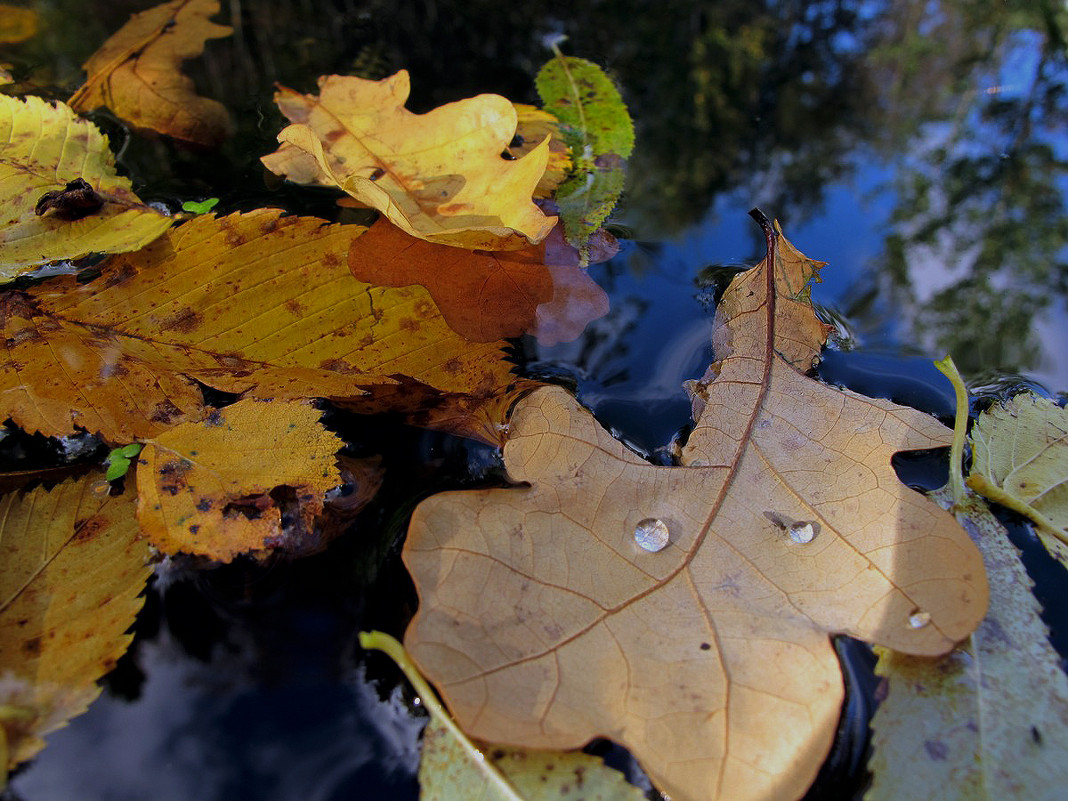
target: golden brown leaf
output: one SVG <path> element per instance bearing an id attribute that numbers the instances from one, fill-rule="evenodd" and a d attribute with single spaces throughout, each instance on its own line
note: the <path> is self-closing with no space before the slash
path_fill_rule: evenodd
<path id="1" fill-rule="evenodd" d="M 426 290 L 419 286 L 396 289 L 373 287 L 355 280 L 345 263 L 349 245 L 363 228 L 326 224 L 314 218 L 282 217 L 276 209 L 220 218 L 202 214 L 137 253 L 110 259 L 98 280 L 82 283 L 65 275 L 26 292 L 8 292 L 0 303 L 0 319 L 7 347 L 0 354 L 0 394 L 5 412 L 25 429 L 57 435 L 71 433 L 77 425 L 117 443 L 152 437 L 174 423 L 199 419 L 206 414 L 195 379 L 221 390 L 263 398 L 353 398 L 372 388 L 395 386 L 399 378 L 442 392 L 488 396 L 510 382 L 510 366 L 503 361 L 502 342 L 472 344 L 448 328 Z M 384 393 L 375 410 L 389 409 L 390 397 Z"/>
<path id="2" fill-rule="evenodd" d="M 90 122 L 77 118 L 70 108 L 60 103 L 53 105 L 33 96 L 21 99 L 0 95 L 0 247 L 3 253 L 0 282 L 47 262 L 81 257 L 90 252 L 121 252 L 139 249 L 162 234 L 175 221 L 167 214 L 143 204 L 133 192 L 129 180 L 118 176 L 106 137 Z M 84 182 L 100 205 L 82 207 L 82 215 L 64 213 L 59 200 L 71 183 Z"/>
<path id="3" fill-rule="evenodd" d="M 542 240 L 556 222 L 533 203 L 532 194 L 544 174 L 549 154 L 548 138 L 521 159 L 510 160 L 501 157 L 517 129 L 516 108 L 498 95 L 482 95 L 442 106 L 422 115 L 404 109 L 409 93 L 409 74 L 403 70 L 378 82 L 350 76 L 326 76 L 319 79 L 320 95 L 303 95 L 282 87 L 275 97 L 280 109 L 292 123 L 279 134 L 279 151 L 261 158 L 267 168 L 296 182 L 337 186 L 361 202 L 382 212 L 390 221 L 413 236 L 442 244 L 489 250 L 517 249 Z"/>
<path id="4" fill-rule="evenodd" d="M 451 328 L 472 342 L 485 342 L 536 332 L 539 326 L 553 332 L 552 343 L 576 339 L 589 321 L 608 312 L 608 298 L 579 265 L 579 253 L 564 242 L 561 233 L 555 230 L 539 245 L 512 251 L 495 252 L 454 248 L 415 238 L 381 219 L 352 244 L 349 253 L 349 267 L 359 280 L 379 286 L 399 287 L 418 284 L 426 287 Z"/>
<path id="5" fill-rule="evenodd" d="M 572 166 L 569 149 L 560 132 L 558 120 L 551 114 L 533 106 L 515 103 L 518 122 L 516 133 L 507 151 L 516 158 L 521 158 L 533 150 L 549 137 L 549 156 L 545 171 L 534 192 L 535 198 L 550 198 L 555 190 L 566 178 Z"/>
<path id="6" fill-rule="evenodd" d="M 420 503 L 413 516 L 403 555 L 420 593 L 420 608 L 405 637 L 408 649 L 422 670 L 437 684 L 462 727 L 476 738 L 541 748 L 575 748 L 601 735 L 630 747 L 660 789 L 679 799 L 798 798 L 809 787 L 833 740 L 842 698 L 842 680 L 828 634 L 843 633 L 915 654 L 942 655 L 975 627 L 986 610 L 987 590 L 981 557 L 952 517 L 899 482 L 889 462 L 894 451 L 946 444 L 948 431 L 920 412 L 826 387 L 798 372 L 787 360 L 811 362 L 818 322 L 804 300 L 813 265 L 770 240 L 767 260 L 731 283 L 715 333 L 723 355 L 717 377 L 703 388 L 706 406 L 676 468 L 650 466 L 615 440 L 561 388 L 540 389 L 518 402 L 503 455 L 510 478 L 526 487 L 440 494 Z"/>
<path id="7" fill-rule="evenodd" d="M 113 667 L 131 640 L 128 630 L 143 602 L 140 594 L 150 573 L 148 544 L 139 537 L 131 494 L 111 497 L 93 490 L 101 476 L 93 475 L 78 481 L 66 481 L 49 491 L 39 488 L 25 494 L 9 494 L 0 499 L 0 650 L 4 657 L 0 673 L 0 718 L 10 750 L 5 770 L 31 757 L 44 747 L 43 736 L 64 725 L 69 718 L 82 713 L 101 691 L 95 682 Z"/>
<path id="8" fill-rule="evenodd" d="M 69 106 L 82 113 L 104 106 L 132 125 L 198 144 L 213 146 L 220 144 L 230 130 L 229 113 L 221 103 L 197 95 L 192 80 L 180 73 L 182 61 L 201 55 L 206 40 L 231 35 L 232 27 L 211 23 L 208 19 L 219 11 L 218 0 L 172 0 L 131 17 L 82 67 L 89 73 L 86 82 L 69 100 Z"/>
<path id="9" fill-rule="evenodd" d="M 278 402 L 243 400 L 212 413 L 205 421 L 174 426 L 148 442 L 141 454 L 137 476 L 138 496 L 137 517 L 146 536 L 158 549 L 169 554 L 184 552 L 227 562 L 240 554 L 301 545 L 300 541 L 311 534 L 315 518 L 322 512 L 325 492 L 341 483 L 334 456 L 344 443 L 318 423 L 322 413 L 305 401 Z M 283 510 L 291 518 L 284 528 L 282 518 Z"/>
<path id="10" fill-rule="evenodd" d="M 36 10 L 12 5 L 5 3 L 0 3 L 0 44 L 12 44 L 21 42 L 33 37 L 37 33 L 38 23 L 38 18 Z"/>

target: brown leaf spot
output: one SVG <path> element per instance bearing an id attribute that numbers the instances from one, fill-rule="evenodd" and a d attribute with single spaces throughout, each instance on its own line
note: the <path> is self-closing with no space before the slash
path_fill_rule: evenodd
<path id="1" fill-rule="evenodd" d="M 34 658 L 40 656 L 42 649 L 41 637 L 37 636 L 27 640 L 22 644 L 21 649 L 24 655 L 29 658 Z"/>
<path id="2" fill-rule="evenodd" d="M 92 540 L 107 526 L 108 520 L 100 515 L 96 515 L 83 520 L 75 522 L 74 531 L 74 536 L 71 541 L 72 543 L 84 543 Z"/>
<path id="3" fill-rule="evenodd" d="M 168 319 L 161 322 L 160 326 L 162 330 L 169 331 L 173 331 L 184 334 L 189 333 L 195 330 L 203 323 L 203 319 L 202 315 L 191 308 L 187 307 Z"/>

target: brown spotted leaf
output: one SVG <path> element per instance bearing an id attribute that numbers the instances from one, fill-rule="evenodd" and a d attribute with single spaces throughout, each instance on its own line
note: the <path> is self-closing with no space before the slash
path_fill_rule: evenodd
<path id="1" fill-rule="evenodd" d="M 0 402 L 5 413 L 24 429 L 62 436 L 82 427 L 116 443 L 151 437 L 175 423 L 201 419 L 207 414 L 196 380 L 221 390 L 263 398 L 352 398 L 405 383 L 433 392 L 488 398 L 512 382 L 511 365 L 503 360 L 503 342 L 472 344 L 449 329 L 425 288 L 375 288 L 353 278 L 345 262 L 351 242 L 364 229 L 354 226 L 328 225 L 314 218 L 282 217 L 276 209 L 220 218 L 202 214 L 137 253 L 109 259 L 97 280 L 82 283 L 66 275 L 24 292 L 7 292 L 0 300 L 0 319 L 6 344 L 0 355 Z M 370 410 L 392 408 L 390 396 L 385 392 Z"/>
<path id="2" fill-rule="evenodd" d="M 40 739 L 86 709 L 101 691 L 96 681 L 112 668 L 133 637 L 128 632 L 144 600 L 139 596 L 151 571 L 148 545 L 139 535 L 132 494 L 111 497 L 97 490 L 103 476 L 95 475 L 63 482 L 50 491 L 40 488 L 27 493 L 10 493 L 0 498 L 0 652 L 0 719 L 9 749 L 7 765 L 0 765 L 0 774 L 39 752 L 45 743 Z"/>
<path id="3" fill-rule="evenodd" d="M 357 279 L 379 286 L 401 287 L 416 284 L 426 287 L 451 328 L 472 342 L 486 342 L 544 330 L 552 332 L 550 344 L 576 339 L 589 321 L 608 313 L 608 298 L 579 265 L 579 253 L 563 241 L 562 233 L 554 230 L 541 244 L 518 250 L 498 252 L 455 248 L 414 238 L 384 220 L 377 221 L 366 234 L 353 241 L 349 254 L 349 265 Z M 608 258 L 614 251 L 608 250 L 603 257 Z"/>
<path id="4" fill-rule="evenodd" d="M 136 14 L 83 65 L 88 74 L 86 82 L 68 101 L 76 111 L 86 112 L 104 106 L 135 127 L 150 130 L 195 143 L 212 146 L 220 144 L 230 129 L 229 113 L 221 103 L 197 95 L 192 80 L 180 72 L 182 61 L 201 55 L 208 39 L 230 36 L 232 28 L 208 20 L 220 10 L 218 0 L 174 0 Z"/>
<path id="5" fill-rule="evenodd" d="M 342 483 L 334 456 L 344 443 L 318 423 L 322 413 L 306 401 L 264 401 L 249 399 L 213 412 L 205 421 L 174 426 L 148 442 L 141 453 L 137 475 L 138 498 L 137 517 L 147 538 L 164 553 L 186 552 L 228 563 L 238 554 L 296 546 L 313 531 L 315 518 L 323 511 L 324 493 Z M 291 519 L 283 525 L 283 512 Z"/>
<path id="6" fill-rule="evenodd" d="M 403 553 L 420 595 L 420 608 L 406 635 L 406 646 L 469 735 L 489 741 L 541 748 L 578 748 L 596 737 L 609 737 L 631 749 L 659 788 L 677 799 L 789 799 L 803 796 L 832 744 L 842 700 L 842 680 L 829 634 L 843 633 L 917 655 L 943 655 L 975 628 L 986 610 L 987 589 L 981 556 L 952 517 L 899 482 L 889 462 L 895 451 L 948 444 L 948 430 L 924 413 L 820 385 L 790 363 L 810 364 L 825 334 L 806 299 L 816 265 L 774 239 L 769 225 L 768 259 L 732 282 L 717 317 L 718 369 L 698 388 L 705 406 L 677 467 L 652 466 L 618 443 L 562 388 L 541 388 L 519 401 L 512 415 L 503 461 L 516 488 L 438 494 L 418 505 Z"/>

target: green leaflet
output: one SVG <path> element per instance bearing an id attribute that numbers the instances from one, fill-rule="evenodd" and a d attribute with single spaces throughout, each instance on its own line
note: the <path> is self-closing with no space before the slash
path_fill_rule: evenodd
<path id="1" fill-rule="evenodd" d="M 582 249 L 615 207 L 623 188 L 625 160 L 633 150 L 634 142 L 633 124 L 619 91 L 600 67 L 584 59 L 563 56 L 554 46 L 557 55 L 540 69 L 535 81 L 544 109 L 560 119 L 562 133 L 571 150 L 574 167 L 573 175 L 557 190 L 556 197 L 566 237 L 571 244 Z"/>

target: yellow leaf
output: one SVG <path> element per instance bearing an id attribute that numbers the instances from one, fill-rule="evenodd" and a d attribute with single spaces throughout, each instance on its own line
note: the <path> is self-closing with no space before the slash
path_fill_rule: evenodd
<path id="1" fill-rule="evenodd" d="M 146 442 L 137 472 L 138 499 L 137 516 L 145 535 L 164 553 L 188 552 L 226 562 L 241 553 L 261 551 L 284 546 L 286 537 L 298 537 L 311 531 L 316 516 L 323 510 L 324 493 L 341 482 L 334 456 L 344 443 L 320 425 L 321 412 L 305 401 L 278 402 L 243 400 L 212 413 L 204 422 L 181 424 Z M 291 517 L 286 531 L 282 524 L 283 498 L 288 494 Z"/>
<path id="2" fill-rule="evenodd" d="M 1 772 L 33 756 L 45 745 L 41 738 L 84 711 L 100 692 L 96 681 L 113 667 L 132 639 L 127 632 L 143 602 L 139 596 L 151 571 L 148 546 L 140 537 L 134 514 L 132 494 L 112 497 L 93 490 L 101 476 L 92 475 L 81 480 L 63 482 L 50 491 L 42 489 L 0 497 L 0 655 L 0 721 L 7 738 L 9 757 Z"/>
<path id="3" fill-rule="evenodd" d="M 572 165 L 568 147 L 561 134 L 558 120 L 551 114 L 533 106 L 515 103 L 518 122 L 516 136 L 520 141 L 513 146 L 508 146 L 508 152 L 517 158 L 521 158 L 533 150 L 549 137 L 549 157 L 545 171 L 533 195 L 539 198 L 550 198 L 555 190 L 566 178 Z"/>
<path id="4" fill-rule="evenodd" d="M 33 37 L 37 33 L 38 21 L 37 13 L 34 9 L 15 6 L 5 3 L 0 3 L 0 44 L 12 44 L 21 42 Z"/>
<path id="5" fill-rule="evenodd" d="M 890 462 L 896 450 L 942 446 L 950 433 L 929 415 L 828 387 L 804 376 L 826 334 L 807 299 L 816 264 L 774 237 L 769 224 L 767 260 L 734 279 L 719 308 L 714 336 L 721 359 L 697 390 L 704 407 L 676 468 L 651 466 L 615 440 L 561 388 L 538 389 L 518 402 L 512 416 L 503 461 L 516 488 L 444 493 L 422 502 L 413 514 L 403 555 L 420 595 L 420 607 L 406 634 L 406 645 L 468 734 L 483 740 L 544 748 L 577 748 L 598 735 L 629 747 L 660 789 L 678 799 L 789 799 L 803 796 L 833 743 L 844 691 L 829 634 L 841 633 L 921 655 L 942 655 L 973 630 L 986 612 L 987 590 L 980 554 L 951 516 L 898 481 Z"/>
<path id="6" fill-rule="evenodd" d="M 201 214 L 141 251 L 109 259 L 97 281 L 82 283 L 66 275 L 24 292 L 7 292 L 0 301 L 0 322 L 6 343 L 0 353 L 0 394 L 5 412 L 26 430 L 58 435 L 71 433 L 77 425 L 117 443 L 152 437 L 175 423 L 199 419 L 207 413 L 195 379 L 221 390 L 263 398 L 354 398 L 375 387 L 370 412 L 407 402 L 410 389 L 391 397 L 379 391 L 403 383 L 434 392 L 489 397 L 512 381 L 500 342 L 470 343 L 449 329 L 424 287 L 378 288 L 355 280 L 345 263 L 351 242 L 364 229 L 354 226 L 328 225 L 315 218 L 281 217 L 276 209 L 220 218 Z"/>
<path id="7" fill-rule="evenodd" d="M 972 496 L 958 508 L 958 517 L 982 551 L 992 594 L 988 615 L 968 640 L 944 660 L 935 662 L 881 649 L 876 672 L 888 681 L 888 692 L 874 719 L 873 785 L 865 801 L 909 801 L 937 797 L 943 801 L 1028 801 L 1061 798 L 1068 783 L 1068 681 L 1040 616 L 1040 607 L 1030 591 L 1032 583 L 1006 533 L 983 502 Z M 934 497 L 945 508 L 954 502 L 945 488 Z"/>
<path id="8" fill-rule="evenodd" d="M 165 213 L 144 205 L 133 192 L 129 181 L 115 174 L 113 157 L 103 134 L 90 122 L 78 119 L 70 108 L 60 103 L 53 105 L 33 96 L 23 100 L 0 95 L 0 247 L 3 252 L 0 280 L 8 279 L 47 262 L 80 257 L 90 252 L 120 252 L 136 250 L 160 236 L 174 221 Z M 80 179 L 87 182 L 102 203 L 98 210 L 80 219 L 66 219 L 59 213 L 36 214 L 35 209 L 45 192 L 62 192 L 67 184 Z"/>
<path id="9" fill-rule="evenodd" d="M 292 123 L 279 134 L 280 150 L 261 159 L 268 168 L 297 182 L 337 186 L 361 202 L 384 213 L 390 221 L 413 236 L 448 245 L 487 250 L 516 249 L 542 241 L 557 219 L 542 214 L 531 198 L 544 173 L 549 156 L 549 137 L 523 157 L 512 161 L 502 157 L 518 126 L 515 107 L 503 97 L 487 94 L 448 104 L 421 115 L 403 108 L 409 93 L 409 74 L 403 70 L 378 82 L 349 76 L 325 76 L 319 80 L 320 95 L 302 95 L 284 87 L 276 95 L 276 103 Z"/>
<path id="10" fill-rule="evenodd" d="M 192 81 L 180 72 L 181 62 L 202 54 L 206 40 L 230 35 L 232 28 L 210 22 L 209 18 L 220 10 L 217 0 L 175 0 L 136 14 L 83 65 L 88 74 L 87 81 L 68 101 L 76 111 L 86 112 L 104 106 L 137 128 L 146 129 L 203 145 L 216 146 L 226 137 L 230 127 L 229 113 L 221 103 L 197 95 Z"/>

